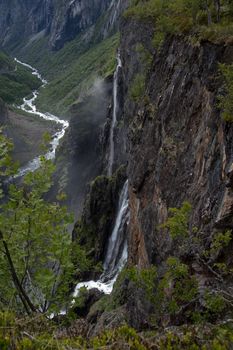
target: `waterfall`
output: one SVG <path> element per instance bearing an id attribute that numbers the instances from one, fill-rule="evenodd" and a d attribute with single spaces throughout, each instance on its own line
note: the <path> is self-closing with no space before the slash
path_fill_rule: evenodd
<path id="1" fill-rule="evenodd" d="M 114 74 L 113 93 L 113 111 L 111 127 L 110 132 L 110 148 L 109 152 L 108 171 L 108 176 L 112 176 L 112 171 L 114 159 L 114 150 L 115 152 L 114 145 L 114 132 L 117 120 L 118 104 L 118 82 L 119 72 L 122 66 L 121 57 L 120 58 L 120 53 L 118 53 L 117 58 L 117 67 Z"/>
<path id="2" fill-rule="evenodd" d="M 124 185 L 120 195 L 116 219 L 112 233 L 109 239 L 107 250 L 104 263 L 104 271 L 99 280 L 97 281 L 90 281 L 78 283 L 75 289 L 73 296 L 75 297 L 79 294 L 79 290 L 83 287 L 86 287 L 89 291 L 89 289 L 96 288 L 102 291 L 106 294 L 110 294 L 112 292 L 113 286 L 120 272 L 126 263 L 127 261 L 128 255 L 127 238 L 125 234 L 125 227 L 128 223 L 129 217 L 129 211 L 128 188 L 128 179 Z"/>
<path id="3" fill-rule="evenodd" d="M 109 276 L 115 275 L 118 270 L 118 265 L 121 259 L 119 259 L 119 253 L 123 253 L 121 257 L 125 260 L 125 245 L 122 250 L 121 247 L 122 241 L 126 246 L 128 241 L 121 236 L 124 232 L 125 224 L 127 223 L 129 215 L 128 206 L 128 181 L 126 181 L 123 187 L 123 189 L 120 195 L 117 214 L 116 220 L 113 231 L 108 243 L 108 247 L 107 252 L 104 263 L 104 277 Z M 126 250 L 127 252 L 127 245 Z M 126 258 L 127 260 L 127 255 Z"/>

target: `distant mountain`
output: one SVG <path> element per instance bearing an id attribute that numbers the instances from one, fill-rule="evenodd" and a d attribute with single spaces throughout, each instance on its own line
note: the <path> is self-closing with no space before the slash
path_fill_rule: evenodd
<path id="1" fill-rule="evenodd" d="M 103 34 L 106 35 L 106 31 L 111 30 L 111 22 L 114 26 L 116 14 L 115 7 L 119 1 L 105 0 L 73 0 L 69 1 L 63 0 L 35 0 L 31 1 L 27 0 L 15 0 L 11 1 L 7 0 L 0 0 L 0 44 L 4 47 L 13 50 L 22 45 L 29 45 L 34 41 L 42 37 L 47 37 L 51 49 L 57 50 L 63 47 L 64 43 L 75 38 L 78 35 L 82 33 L 96 23 L 101 16 L 110 8 L 114 8 L 113 15 L 107 15 L 108 19 L 106 25 L 103 29 Z"/>

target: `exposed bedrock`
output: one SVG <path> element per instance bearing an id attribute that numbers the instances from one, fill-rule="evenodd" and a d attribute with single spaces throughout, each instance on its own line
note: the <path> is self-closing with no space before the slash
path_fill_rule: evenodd
<path id="1" fill-rule="evenodd" d="M 85 32 L 86 40 L 93 35 L 94 26 L 101 18 L 98 29 L 99 33 L 94 33 L 102 39 L 112 33 L 118 25 L 120 14 L 125 6 L 121 0 L 116 1 L 108 0 L 74 0 L 68 1 L 46 0 L 34 0 L 36 1 L 26 0 L 22 1 L 16 0 L 12 1 L 4 0 L 0 2 L 0 42 L 2 46 L 14 51 L 19 47 L 30 45 L 34 41 L 46 37 L 48 38 L 49 46 L 52 50 L 58 50 L 62 48 L 66 42 L 71 40 Z M 105 19 L 103 18 L 103 14 L 106 14 Z"/>
<path id="2" fill-rule="evenodd" d="M 217 107 L 220 90 L 222 83 L 218 69 L 218 62 L 233 61 L 232 51 L 225 47 L 203 42 L 198 46 L 194 46 L 183 39 L 173 37 L 166 40 L 160 52 L 154 55 L 152 67 L 148 75 L 146 86 L 146 100 L 142 103 L 131 114 L 127 104 L 125 114 L 129 115 L 128 170 L 130 189 L 130 203 L 131 213 L 129 247 L 129 262 L 145 267 L 150 263 L 160 263 L 173 248 L 170 238 L 157 227 L 166 220 L 168 207 L 179 207 L 185 199 L 193 205 L 192 223 L 205 232 L 206 238 L 211 237 L 215 228 L 232 228 L 232 184 L 233 132 L 231 124 L 223 122 Z M 125 78 L 129 75 L 133 65 L 128 66 L 127 58 L 124 56 Z M 126 53 L 130 44 L 126 38 L 123 42 L 122 52 Z"/>

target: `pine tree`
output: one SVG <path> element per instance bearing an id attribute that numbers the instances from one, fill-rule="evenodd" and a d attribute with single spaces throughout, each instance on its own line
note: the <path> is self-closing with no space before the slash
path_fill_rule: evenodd
<path id="1" fill-rule="evenodd" d="M 71 260 L 71 236 L 68 231 L 68 226 L 72 221 L 72 217 L 64 206 L 60 204 L 61 195 L 53 204 L 45 200 L 45 195 L 51 187 L 54 168 L 53 162 L 41 156 L 41 165 L 38 170 L 25 176 L 20 185 L 12 183 L 9 185 L 7 197 L 2 201 L 0 215 L 0 307 L 25 311 L 29 314 L 36 312 L 49 312 L 60 310 L 64 305 L 64 299 L 67 299 L 70 281 L 73 274 L 73 266 Z M 13 146 L 1 130 L 0 135 L 0 177 L 2 182 L 17 170 L 10 156 Z"/>

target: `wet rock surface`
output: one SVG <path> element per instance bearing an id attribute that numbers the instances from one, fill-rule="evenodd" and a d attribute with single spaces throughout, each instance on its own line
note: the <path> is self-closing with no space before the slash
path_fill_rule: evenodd
<path id="1" fill-rule="evenodd" d="M 99 300 L 103 295 L 104 294 L 97 289 L 93 289 L 85 291 L 84 295 L 83 295 L 81 304 L 73 307 L 72 310 L 77 316 L 82 318 L 87 316 L 90 310 L 91 306 Z"/>
<path id="2" fill-rule="evenodd" d="M 82 246 L 84 246 L 89 256 L 93 257 L 96 263 L 103 262 L 107 248 L 108 240 L 113 228 L 116 214 L 119 196 L 126 178 L 124 166 L 117 171 L 117 173 L 111 178 L 104 176 L 98 176 L 90 185 L 90 190 L 84 205 L 83 213 L 80 220 L 76 224 L 73 233 L 73 240 L 77 240 Z"/>

